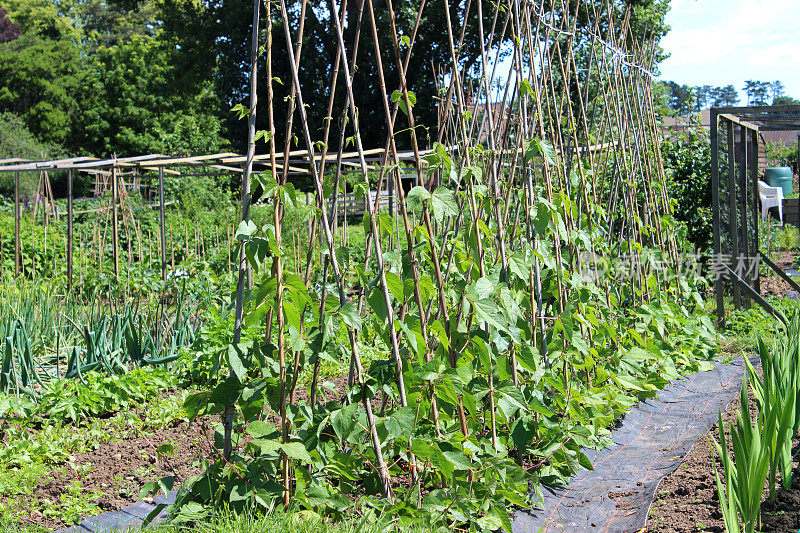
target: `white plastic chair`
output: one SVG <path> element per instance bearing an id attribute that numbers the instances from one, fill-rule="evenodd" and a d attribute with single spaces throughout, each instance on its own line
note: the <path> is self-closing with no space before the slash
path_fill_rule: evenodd
<path id="1" fill-rule="evenodd" d="M 777 207 L 781 224 L 783 224 L 783 215 L 782 211 L 783 195 L 783 189 L 780 187 L 771 187 L 762 181 L 758 181 L 759 192 L 762 209 L 762 220 L 767 220 L 768 216 L 768 211 L 770 207 Z"/>

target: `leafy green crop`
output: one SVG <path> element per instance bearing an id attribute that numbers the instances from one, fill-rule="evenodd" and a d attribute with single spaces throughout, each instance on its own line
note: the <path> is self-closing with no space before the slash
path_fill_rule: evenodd
<path id="1" fill-rule="evenodd" d="M 581 447 L 607 447 L 613 422 L 639 399 L 649 398 L 678 375 L 709 368 L 717 337 L 700 295 L 704 280 L 676 272 L 672 259 L 656 247 L 606 239 L 615 217 L 596 204 L 581 204 L 582 189 L 556 194 L 552 203 L 541 196 L 518 199 L 513 205 L 490 193 L 480 163 L 458 171 L 444 149 L 426 156 L 432 170 L 451 177 L 454 188 L 412 189 L 396 220 L 383 213 L 363 217 L 364 239 L 382 246 L 351 243 L 347 249 L 330 240 L 321 265 L 308 277 L 276 265 L 285 255 L 274 222 L 242 221 L 235 236 L 256 276 L 253 291 L 245 291 L 243 329 L 236 338 L 232 303 L 213 313 L 194 348 L 193 376 L 206 389 L 187 398 L 185 408 L 190 415 L 235 413 L 231 456 L 209 463 L 205 473 L 186 483 L 175 510 L 184 518 L 197 517 L 223 505 L 240 511 L 253 506 L 269 510 L 288 495 L 303 508 L 339 519 L 360 498 L 375 512 L 388 513 L 404 525 L 427 523 L 510 530 L 509 507 L 532 505 L 543 484 L 563 483 L 580 468 L 592 468 Z M 331 393 L 317 379 L 323 361 L 353 369 L 351 382 Z M 297 201 L 294 189 L 263 175 L 259 183 L 274 201 L 290 208 Z M 500 213 L 517 209 L 512 227 L 519 237 L 504 247 L 502 231 L 493 218 L 484 219 L 475 213 Z M 557 157 L 541 141 L 529 149 L 531 161 Z M 573 270 L 573 263 L 592 252 L 597 270 Z M 225 450 L 227 430 L 219 425 L 215 446 Z M 641 278 L 629 274 L 632 256 L 644 273 Z M 376 355 L 367 366 L 361 356 L 367 347 Z M 396 228 L 406 227 L 406 239 L 395 240 Z M 655 262 L 666 266 L 657 272 L 644 268 Z"/>
<path id="2" fill-rule="evenodd" d="M 0 311 L 0 392 L 22 394 L 36 400 L 56 381 L 65 378 L 83 379 L 86 374 L 95 371 L 111 374 L 125 373 L 132 367 L 147 365 L 174 367 L 182 354 L 181 350 L 193 343 L 200 321 L 198 312 L 205 297 L 202 292 L 192 294 L 186 289 L 177 291 L 171 306 L 157 300 L 127 302 L 102 302 L 84 303 L 75 296 L 63 293 L 64 289 L 57 281 L 39 285 L 20 280 L 13 284 L 3 285 L 0 299 L 6 304 Z"/>

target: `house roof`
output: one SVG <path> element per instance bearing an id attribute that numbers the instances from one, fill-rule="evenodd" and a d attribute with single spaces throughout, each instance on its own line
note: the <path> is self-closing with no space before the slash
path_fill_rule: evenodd
<path id="1" fill-rule="evenodd" d="M 693 125 L 699 125 L 706 128 L 710 128 L 710 109 L 704 109 L 699 112 L 691 113 L 693 114 L 674 117 L 662 116 L 662 127 L 669 129 L 678 129 L 687 128 Z"/>
<path id="2" fill-rule="evenodd" d="M 790 147 L 796 145 L 798 142 L 798 135 L 800 135 L 800 130 L 789 130 L 785 131 L 763 131 L 759 133 L 766 143 L 780 144 L 781 143 L 785 146 Z"/>

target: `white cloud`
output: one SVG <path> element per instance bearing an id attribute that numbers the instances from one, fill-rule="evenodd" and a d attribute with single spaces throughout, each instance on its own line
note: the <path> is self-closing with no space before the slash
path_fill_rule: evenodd
<path id="1" fill-rule="evenodd" d="M 683 83 L 725 85 L 732 82 L 740 89 L 744 79 L 781 80 L 787 88 L 787 93 L 800 97 L 800 51 L 794 26 L 799 18 L 796 0 L 771 0 L 767 2 L 759 0 L 673 0 L 667 19 L 673 30 L 662 40 L 662 46 L 671 56 L 661 65 L 662 77 Z"/>

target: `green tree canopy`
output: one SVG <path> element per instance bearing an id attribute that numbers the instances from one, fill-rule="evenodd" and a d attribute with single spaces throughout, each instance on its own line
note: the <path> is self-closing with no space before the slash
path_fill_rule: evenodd
<path id="1" fill-rule="evenodd" d="M 9 42 L 19 37 L 21 33 L 21 27 L 10 20 L 7 15 L 8 12 L 4 9 L 0 7 L 0 43 Z"/>
<path id="2" fill-rule="evenodd" d="M 77 97 L 86 74 L 78 45 L 66 39 L 48 39 L 30 31 L 10 42 L 0 44 L 0 77 L 3 81 L 0 87 L 0 110 L 17 114 L 40 140 L 49 143 L 68 144 L 73 120 L 78 107 Z"/>
<path id="3" fill-rule="evenodd" d="M 168 153 L 177 148 L 190 153 L 216 149 L 219 145 L 217 136 L 218 128 L 215 116 L 215 99 L 208 86 L 192 91 L 177 91 L 172 82 L 171 50 L 166 44 L 150 37 L 135 35 L 128 42 L 97 48 L 91 73 L 87 78 L 86 95 L 80 102 L 74 145 L 84 147 L 93 153 L 126 155 L 161 152 Z M 181 131 L 190 137 L 184 140 L 175 139 Z"/>
<path id="4" fill-rule="evenodd" d="M 59 143 L 72 152 L 99 155 L 202 150 L 231 142 L 234 149 L 243 150 L 245 124 L 228 111 L 248 98 L 249 46 L 252 2 L 245 0 L 3 0 L 9 16 L 0 18 L 0 28 L 10 36 L 0 46 L 0 111 L 15 112 L 41 141 Z M 416 94 L 414 113 L 422 143 L 437 126 L 438 86 L 447 80 L 436 68 L 449 69 L 451 63 L 445 14 L 439 4 L 429 2 L 423 13 L 407 74 L 408 88 Z M 324 124 L 337 48 L 331 25 L 329 0 L 309 0 L 305 21 L 300 79 L 311 124 Z M 613 0 L 611 14 L 599 8 L 598 2 L 546 0 L 538 9 L 579 11 L 575 36 L 578 62 L 590 61 L 594 31 L 604 32 L 611 25 L 610 16 L 621 20 L 627 11 L 634 38 L 660 38 L 668 29 L 663 20 L 670 0 Z M 386 127 L 369 14 L 365 6 L 354 82 L 362 134 L 368 146 L 381 146 L 385 139 Z M 282 26 L 273 8 L 273 70 L 276 108 L 280 110 L 275 119 L 277 142 L 285 141 L 285 99 L 289 94 L 291 78 Z M 400 88 L 387 1 L 372 0 L 388 94 Z M 481 52 L 477 24 L 470 23 L 459 53 L 460 69 L 467 82 L 474 81 Z M 421 0 L 393 0 L 397 32 L 406 36 L 412 32 Z M 465 0 L 449 2 L 456 40 L 465 19 L 477 17 L 477 3 Z M 349 0 L 345 32 L 346 48 L 352 52 L 359 0 Z M 300 0 L 287 2 L 292 33 L 296 36 L 300 17 Z M 262 107 L 266 102 L 266 55 L 261 56 L 259 87 Z M 496 5 L 483 3 L 487 43 Z M 339 76 L 336 109 L 344 109 L 343 76 Z M 342 122 L 339 116 L 333 118 L 330 142 L 336 142 Z M 265 129 L 267 113 L 263 107 L 258 113 L 258 129 Z M 406 130 L 396 137 L 401 146 L 409 146 L 410 134 Z M 261 42 L 265 42 L 269 22 L 262 17 Z M 405 130 L 408 124 L 401 114 L 396 130 Z M 581 96 L 572 90 L 568 96 L 574 100 Z M 565 44 L 557 40 L 550 44 L 556 48 Z M 314 130 L 312 136 L 319 140 L 322 132 Z"/>
<path id="5" fill-rule="evenodd" d="M 20 29 L 23 35 L 0 45 L 0 110 L 17 114 L 37 138 L 46 143 L 58 143 L 72 152 L 106 156 L 116 153 L 121 156 L 175 150 L 188 153 L 216 149 L 222 144 L 219 133 L 219 104 L 210 82 L 186 83 L 182 81 L 179 56 L 184 53 L 163 36 L 160 10 L 153 3 L 129 6 L 114 1 L 90 0 L 75 2 L 64 0 L 6 0 L 9 21 Z"/>
<path id="6" fill-rule="evenodd" d="M 772 83 L 753 80 L 746 80 L 743 90 L 748 95 L 748 105 L 755 106 L 764 106 L 768 105 L 768 98 L 772 88 Z"/>

